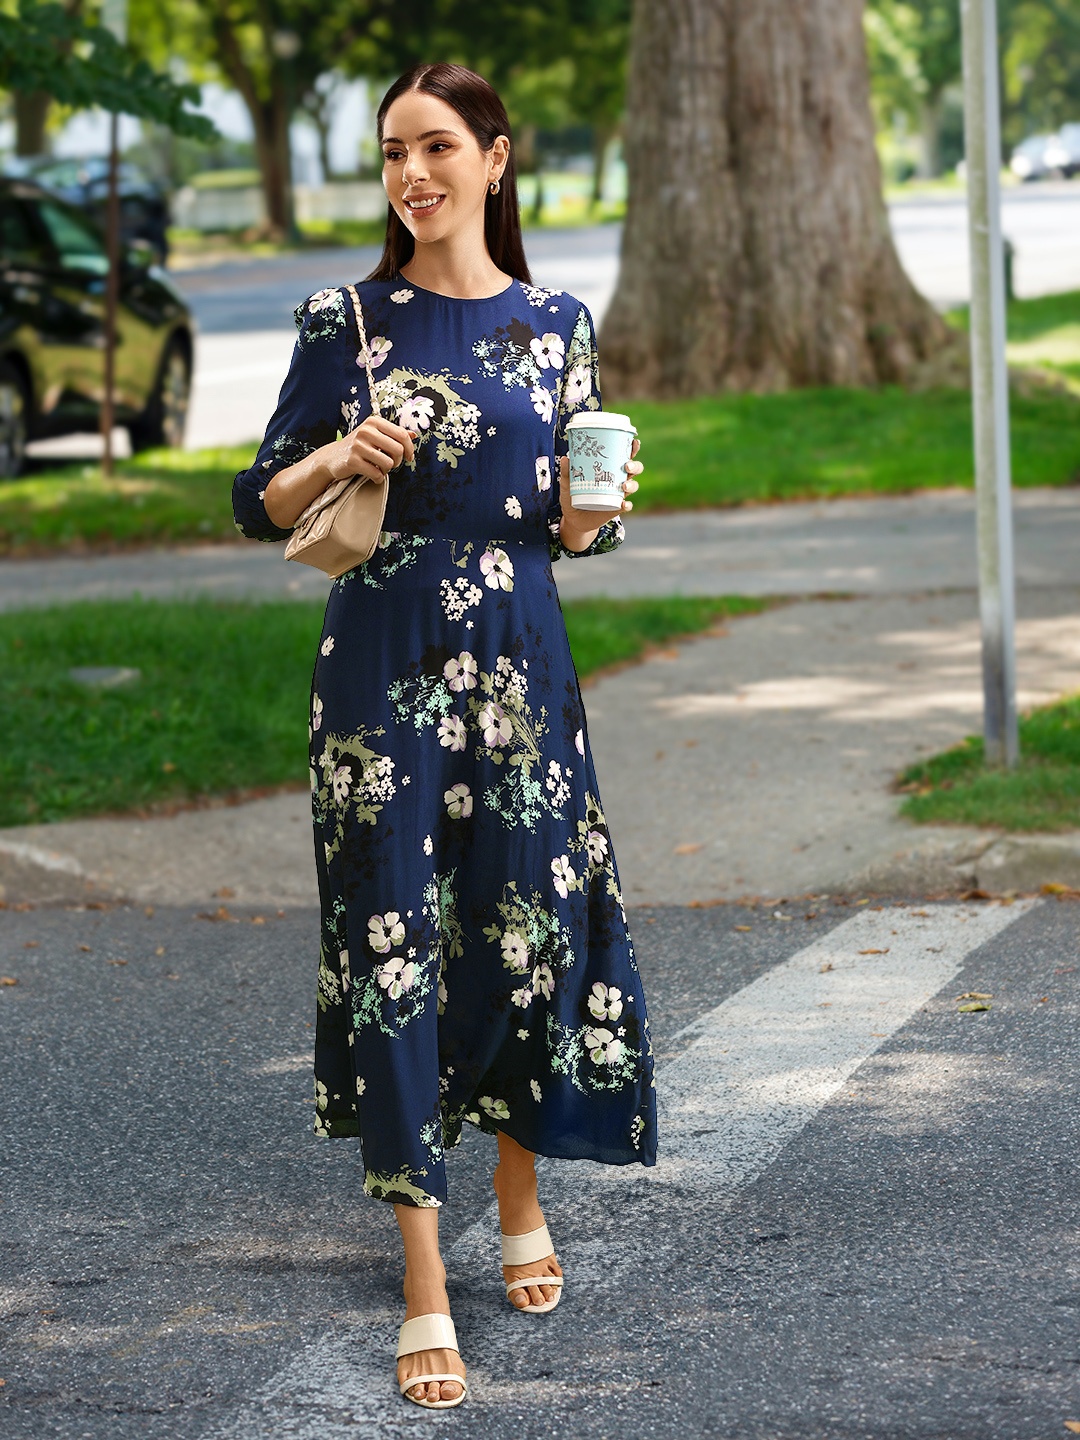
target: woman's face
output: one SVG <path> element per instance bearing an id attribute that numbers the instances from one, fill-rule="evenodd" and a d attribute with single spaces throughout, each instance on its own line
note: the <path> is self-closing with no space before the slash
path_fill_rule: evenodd
<path id="1" fill-rule="evenodd" d="M 395 99 L 385 118 L 383 144 L 383 181 L 390 204 L 418 243 L 440 240 L 482 217 L 489 183 L 502 175 L 510 149 L 506 136 L 497 137 L 490 152 L 484 152 L 458 113 L 445 100 L 413 90 Z"/>

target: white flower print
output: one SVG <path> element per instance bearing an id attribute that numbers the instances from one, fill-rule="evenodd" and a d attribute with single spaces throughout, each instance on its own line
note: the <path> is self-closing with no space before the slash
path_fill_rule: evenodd
<path id="1" fill-rule="evenodd" d="M 558 313 L 559 309 L 558 305 L 549 305 L 548 309 L 550 313 Z"/>
<path id="2" fill-rule="evenodd" d="M 444 578 L 440 583 L 440 593 L 444 610 L 448 619 L 452 621 L 461 619 L 467 609 L 479 604 L 483 597 L 483 592 L 479 587 L 471 583 L 464 577 L 459 577 L 453 582 Z"/>
<path id="3" fill-rule="evenodd" d="M 550 423 L 554 409 L 553 395 L 545 386 L 537 385 L 530 390 L 530 397 L 534 410 L 546 424 Z"/>
<path id="4" fill-rule="evenodd" d="M 576 733 L 574 743 L 578 753 L 584 757 L 585 752 L 584 743 L 583 730 L 579 729 Z"/>
<path id="5" fill-rule="evenodd" d="M 424 853 L 429 856 L 433 853 L 433 843 L 432 838 L 429 834 L 425 836 L 423 844 Z"/>
<path id="6" fill-rule="evenodd" d="M 617 1021 L 622 1013 L 622 991 L 615 987 L 607 987 L 601 982 L 595 982 L 587 1001 L 590 1013 L 597 1020 Z"/>
<path id="7" fill-rule="evenodd" d="M 337 766 L 334 771 L 332 779 L 334 801 L 341 806 L 348 797 L 352 781 L 352 766 Z"/>
<path id="8" fill-rule="evenodd" d="M 369 931 L 368 938 L 371 948 L 378 953 L 388 953 L 390 949 L 402 943 L 405 936 L 405 927 L 398 912 L 388 912 L 384 915 L 373 915 L 369 918 L 368 927 Z"/>
<path id="9" fill-rule="evenodd" d="M 549 456 L 539 456 L 535 463 L 537 488 L 541 493 L 550 490 L 552 481 L 550 460 Z"/>
<path id="10" fill-rule="evenodd" d="M 324 707 L 322 699 L 318 695 L 314 695 L 312 702 L 312 728 L 313 732 L 317 732 L 321 727 Z"/>
<path id="11" fill-rule="evenodd" d="M 487 1096 L 479 1098 L 479 1106 L 493 1119 L 508 1119 L 510 1114 L 509 1107 L 504 1100 Z"/>
<path id="12" fill-rule="evenodd" d="M 339 951 L 339 963 L 342 979 L 342 989 L 343 993 L 347 993 L 349 989 L 351 981 L 351 976 L 348 949 L 343 949 Z"/>
<path id="13" fill-rule="evenodd" d="M 615 1064 L 622 1052 L 623 1044 L 609 1029 L 599 1027 L 585 1031 L 584 1042 L 594 1064 Z"/>
<path id="14" fill-rule="evenodd" d="M 522 508 L 519 499 L 515 496 L 508 496 L 504 503 L 504 507 L 508 516 L 514 519 L 520 519 L 522 516 Z"/>
<path id="15" fill-rule="evenodd" d="M 519 933 L 512 931 L 507 931 L 503 936 L 501 942 L 501 949 L 505 965 L 510 969 L 516 972 L 524 972 L 528 967 L 528 948 L 524 937 Z"/>
<path id="16" fill-rule="evenodd" d="M 533 1098 L 537 1103 L 541 1103 L 542 1095 L 541 1089 L 536 1079 L 530 1079 L 530 1088 Z"/>
<path id="17" fill-rule="evenodd" d="M 551 867 L 557 892 L 564 898 L 568 897 L 569 889 L 576 880 L 576 872 L 570 864 L 568 855 L 562 856 L 551 860 Z"/>
<path id="18" fill-rule="evenodd" d="M 591 862 L 598 867 L 604 863 L 609 847 L 607 838 L 600 832 L 591 829 L 587 834 L 586 843 L 588 852 Z"/>
<path id="19" fill-rule="evenodd" d="M 479 723 L 482 728 L 485 746 L 494 747 L 508 743 L 512 735 L 512 726 L 510 718 L 503 706 L 495 701 L 490 701 L 483 706 L 479 713 Z"/>
<path id="20" fill-rule="evenodd" d="M 526 1028 L 520 1028 L 517 1032 L 518 1039 L 524 1040 L 528 1039 L 530 1031 Z"/>
<path id="21" fill-rule="evenodd" d="M 316 1078 L 314 1082 L 316 1105 L 319 1110 L 326 1110 L 328 1102 L 328 1092 L 325 1083 Z"/>
<path id="22" fill-rule="evenodd" d="M 328 657 L 333 650 L 335 645 L 335 641 L 333 636 L 327 636 L 320 648 L 321 656 Z"/>
<path id="23" fill-rule="evenodd" d="M 366 1081 L 361 1077 L 357 1077 L 356 1086 L 356 1091 L 358 1097 L 363 1095 L 366 1089 Z"/>
<path id="24" fill-rule="evenodd" d="M 441 746 L 449 748 L 453 752 L 460 752 L 465 750 L 467 737 L 466 727 L 462 718 L 454 715 L 442 717 L 438 729 L 438 735 Z"/>
<path id="25" fill-rule="evenodd" d="M 359 352 L 356 362 L 361 368 L 369 368 L 373 371 L 383 364 L 393 346 L 393 342 L 386 337 L 376 336 L 370 340 L 368 348 Z"/>
<path id="26" fill-rule="evenodd" d="M 499 588 L 510 592 L 513 588 L 514 566 L 503 549 L 497 547 L 483 553 L 479 559 L 480 568 L 485 578 L 485 585 L 492 589 Z"/>
<path id="27" fill-rule="evenodd" d="M 475 688 L 478 668 L 476 661 L 470 652 L 461 652 L 456 660 L 452 658 L 445 663 L 443 673 L 451 691 L 460 692 L 465 689 Z"/>
<path id="28" fill-rule="evenodd" d="M 338 300 L 339 293 L 336 289 L 330 288 L 321 290 L 309 298 L 308 311 L 313 314 L 332 307 Z"/>
<path id="29" fill-rule="evenodd" d="M 416 966 L 397 957 L 391 957 L 376 973 L 377 982 L 386 991 L 389 998 L 395 1000 L 400 998 L 402 994 L 410 989 L 416 976 Z"/>
<path id="30" fill-rule="evenodd" d="M 463 782 L 458 782 L 443 794 L 450 818 L 467 818 L 472 814 L 473 806 L 473 798 L 469 785 Z"/>
<path id="31" fill-rule="evenodd" d="M 391 293 L 390 297 L 393 302 L 398 304 L 402 304 L 406 303 L 414 297 L 414 291 L 407 288 L 403 288 Z"/>
<path id="32" fill-rule="evenodd" d="M 587 363 L 582 362 L 573 366 L 566 377 L 563 393 L 562 402 L 565 408 L 574 408 L 583 404 L 590 396 L 592 389 L 591 369 Z"/>
<path id="33" fill-rule="evenodd" d="M 529 1007 L 533 999 L 533 992 L 530 985 L 519 989 L 512 992 L 511 999 L 512 1003 L 519 1007 L 524 1009 Z"/>
<path id="34" fill-rule="evenodd" d="M 493 426 L 489 426 L 486 433 L 490 438 L 496 434 L 496 428 L 493 424 Z"/>
<path id="35" fill-rule="evenodd" d="M 548 767 L 548 774 L 545 781 L 546 787 L 552 794 L 552 804 L 557 808 L 562 806 L 570 797 L 570 788 L 563 778 L 561 767 L 557 761 L 551 760 Z"/>
<path id="36" fill-rule="evenodd" d="M 563 368 L 565 346 L 562 337 L 553 331 L 545 334 L 540 338 L 534 338 L 530 343 L 530 347 L 540 369 L 546 369 L 550 368 L 559 369 Z"/>
<path id="37" fill-rule="evenodd" d="M 546 963 L 538 966 L 534 969 L 532 980 L 532 986 L 534 994 L 542 994 L 544 998 L 550 1000 L 554 990 L 554 977 L 550 968 Z"/>
<path id="38" fill-rule="evenodd" d="M 429 428 L 434 415 L 434 403 L 430 397 L 422 395 L 414 395 L 398 409 L 398 424 L 405 428 L 410 428 L 420 430 Z"/>

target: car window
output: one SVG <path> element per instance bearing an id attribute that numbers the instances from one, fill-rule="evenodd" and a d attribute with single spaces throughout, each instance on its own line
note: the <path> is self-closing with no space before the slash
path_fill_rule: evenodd
<path id="1" fill-rule="evenodd" d="M 49 201 L 39 203 L 39 213 L 63 266 L 99 274 L 108 273 L 108 263 L 103 244 L 94 230 L 75 212 Z"/>
<path id="2" fill-rule="evenodd" d="M 3 197 L 0 201 L 0 261 L 41 261 L 40 244 L 31 230 L 25 209 L 17 202 Z"/>

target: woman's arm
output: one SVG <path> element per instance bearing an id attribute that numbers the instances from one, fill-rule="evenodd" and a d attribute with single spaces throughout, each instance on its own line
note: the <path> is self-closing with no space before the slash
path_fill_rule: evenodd
<path id="1" fill-rule="evenodd" d="M 347 373 L 348 327 L 353 323 L 341 290 L 318 292 L 295 311 L 299 331 L 288 373 L 253 466 L 237 474 L 232 487 L 235 526 L 248 538 L 270 541 L 287 540 L 304 509 L 335 479 L 358 474 L 381 481 L 394 466 L 414 456 L 410 434 L 390 421 L 369 415 L 357 428 L 339 440 L 343 378 Z"/>
<path id="2" fill-rule="evenodd" d="M 619 510 L 586 512 L 572 509 L 569 495 L 567 426 L 572 414 L 600 409 L 599 366 L 594 324 L 589 310 L 581 305 L 567 354 L 559 395 L 554 438 L 558 485 L 548 513 L 549 543 L 553 561 L 563 556 L 576 557 L 606 553 L 622 543 L 625 533 L 620 515 L 632 509 L 632 501 L 624 500 Z M 631 459 L 625 467 L 630 477 L 644 470 L 641 463 Z M 624 492 L 629 495 L 639 487 L 635 478 L 625 482 Z M 636 455 L 640 443 L 635 438 L 632 454 Z"/>

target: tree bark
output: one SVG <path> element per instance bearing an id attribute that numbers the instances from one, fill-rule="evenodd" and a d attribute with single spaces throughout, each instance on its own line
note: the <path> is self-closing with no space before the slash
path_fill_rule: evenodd
<path id="1" fill-rule="evenodd" d="M 903 272 L 891 239 L 874 139 L 860 0 L 634 0 L 625 138 L 630 189 L 618 284 L 601 333 L 605 393 L 618 397 L 675 397 L 726 390 L 769 392 L 797 386 L 859 386 L 908 381 L 932 357 L 955 348 L 952 333 Z"/>
<path id="2" fill-rule="evenodd" d="M 18 157 L 27 158 L 42 156 L 46 153 L 46 123 L 52 98 L 45 91 L 23 92 L 16 91 L 13 96 L 16 127 L 15 153 Z"/>

